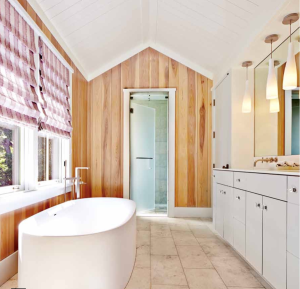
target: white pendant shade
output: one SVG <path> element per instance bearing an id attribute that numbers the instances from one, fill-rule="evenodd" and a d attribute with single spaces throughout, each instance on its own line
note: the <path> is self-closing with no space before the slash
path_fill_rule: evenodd
<path id="1" fill-rule="evenodd" d="M 278 91 L 277 78 L 274 65 L 274 61 L 275 60 L 271 59 L 269 61 L 269 67 L 267 83 L 266 92 L 266 98 L 269 99 L 274 99 L 278 98 Z"/>
<path id="2" fill-rule="evenodd" d="M 270 113 L 278 113 L 280 110 L 279 99 L 277 98 L 278 99 L 274 99 L 270 100 Z"/>
<path id="3" fill-rule="evenodd" d="M 286 90 L 291 90 L 297 87 L 297 72 L 296 61 L 294 51 L 294 45 L 291 41 L 289 44 L 288 50 L 288 54 L 287 61 L 284 73 L 283 84 L 283 89 Z"/>
<path id="4" fill-rule="evenodd" d="M 247 80 L 246 79 L 245 95 L 244 93 L 242 108 L 242 112 L 245 113 L 250 113 L 251 111 L 251 105 L 252 107 L 251 101 L 251 97 L 249 89 L 249 81 Z"/>

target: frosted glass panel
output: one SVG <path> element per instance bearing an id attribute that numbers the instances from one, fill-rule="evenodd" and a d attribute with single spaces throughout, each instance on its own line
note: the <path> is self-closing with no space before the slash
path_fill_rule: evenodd
<path id="1" fill-rule="evenodd" d="M 144 211 L 153 210 L 155 207 L 155 109 L 132 103 L 130 107 L 134 110 L 130 115 L 130 141 L 131 161 L 130 166 L 131 170 L 130 175 L 130 198 L 136 202 L 137 206 L 137 211 Z"/>

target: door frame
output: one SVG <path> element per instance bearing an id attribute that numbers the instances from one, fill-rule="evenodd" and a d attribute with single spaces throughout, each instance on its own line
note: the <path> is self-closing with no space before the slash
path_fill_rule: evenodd
<path id="1" fill-rule="evenodd" d="M 130 128 L 130 94 L 134 92 L 169 92 L 168 105 L 168 186 L 167 199 L 168 217 L 174 217 L 175 199 L 175 114 L 176 92 L 176 88 L 166 88 L 158 89 L 160 88 L 152 89 L 123 89 L 123 198 L 129 199 L 130 195 Z"/>

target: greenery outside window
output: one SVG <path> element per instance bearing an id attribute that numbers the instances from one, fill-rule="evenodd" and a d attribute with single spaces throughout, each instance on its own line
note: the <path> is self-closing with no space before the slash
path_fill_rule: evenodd
<path id="1" fill-rule="evenodd" d="M 38 138 L 38 184 L 43 185 L 54 182 L 59 182 L 60 178 L 60 163 L 61 139 L 47 135 L 39 135 Z"/>
<path id="2" fill-rule="evenodd" d="M 6 193 L 12 191 L 21 189 L 20 180 L 19 152 L 20 136 L 20 127 L 4 123 L 1 122 L 0 125 L 0 194 Z"/>

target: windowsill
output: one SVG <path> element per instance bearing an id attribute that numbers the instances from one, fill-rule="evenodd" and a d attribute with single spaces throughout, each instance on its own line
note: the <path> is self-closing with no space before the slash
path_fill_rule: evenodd
<path id="1" fill-rule="evenodd" d="M 32 191 L 22 191 L 1 195 L 0 196 L 0 215 L 34 204 L 54 197 L 64 194 L 65 190 L 64 184 L 55 184 L 57 185 L 47 186 L 41 187 L 36 190 Z M 67 185 L 67 192 L 71 191 L 71 185 Z"/>

